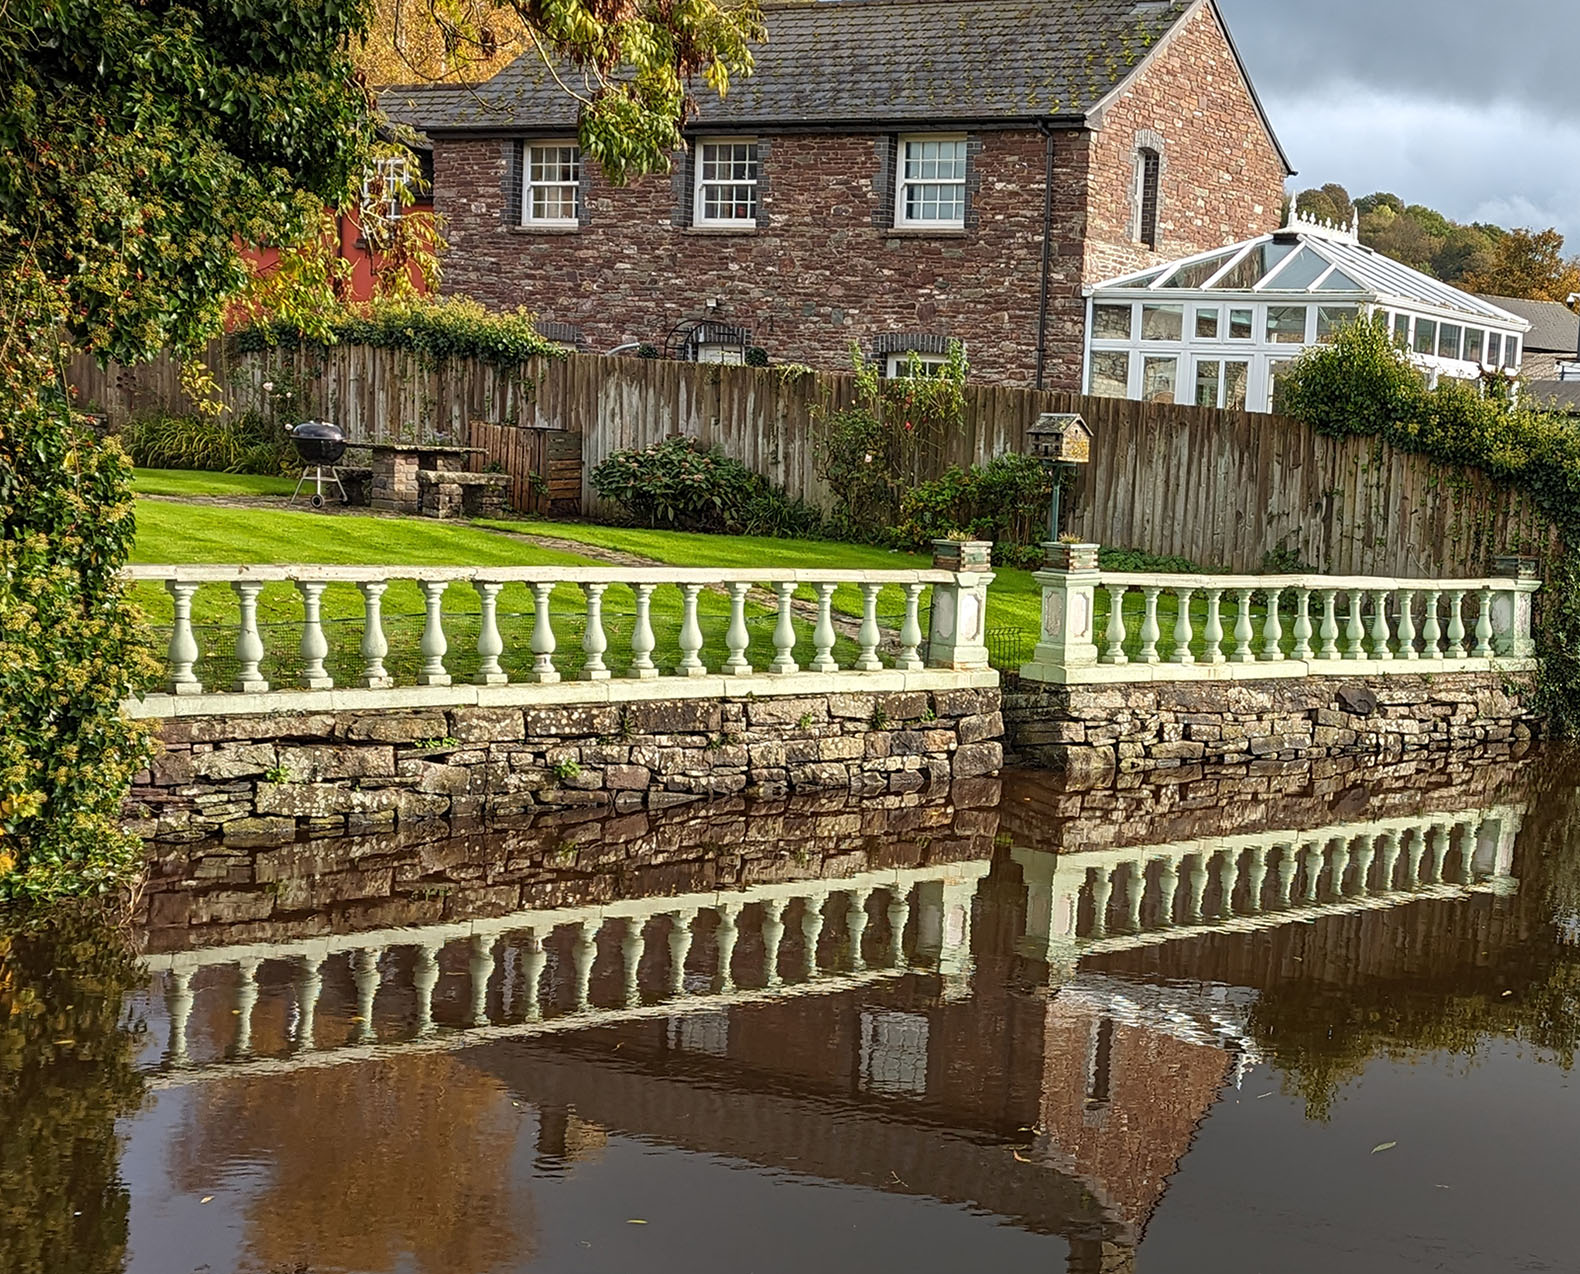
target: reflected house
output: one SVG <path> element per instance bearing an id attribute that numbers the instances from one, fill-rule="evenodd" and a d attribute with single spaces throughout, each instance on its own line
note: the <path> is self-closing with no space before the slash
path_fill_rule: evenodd
<path id="1" fill-rule="evenodd" d="M 1263 412 L 1273 409 L 1278 378 L 1301 353 L 1362 316 L 1382 322 L 1425 377 L 1470 380 L 1518 375 L 1529 321 L 1490 300 L 1471 295 L 1403 265 L 1359 243 L 1358 230 L 1309 221 L 1294 213 L 1285 228 L 1235 245 L 1123 276 L 1087 289 L 1089 312 L 1085 375 L 1086 392 L 1097 396 Z"/>

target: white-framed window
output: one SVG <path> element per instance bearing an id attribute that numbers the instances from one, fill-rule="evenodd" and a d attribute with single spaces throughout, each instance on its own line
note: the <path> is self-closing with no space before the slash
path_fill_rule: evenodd
<path id="1" fill-rule="evenodd" d="M 1244 410 L 1247 404 L 1250 363 L 1248 359 L 1210 359 L 1196 359 L 1194 401 L 1196 406 Z"/>
<path id="2" fill-rule="evenodd" d="M 579 146 L 574 142 L 526 143 L 523 170 L 524 183 L 522 207 L 524 224 L 575 225 L 579 220 L 580 206 L 581 156 Z"/>
<path id="3" fill-rule="evenodd" d="M 932 377 L 940 375 L 949 364 L 948 355 L 914 352 L 906 351 L 887 355 L 886 376 L 891 379 L 910 378 L 913 373 L 913 367 L 917 375 Z"/>
<path id="4" fill-rule="evenodd" d="M 696 346 L 696 362 L 701 363 L 740 366 L 745 364 L 745 348 L 737 344 L 713 343 L 703 343 Z"/>
<path id="5" fill-rule="evenodd" d="M 926 1095 L 929 1045 L 929 1019 L 924 1015 L 893 1010 L 875 1009 L 861 1011 L 860 1086 L 863 1091 L 897 1097 L 920 1097 Z"/>
<path id="6" fill-rule="evenodd" d="M 754 138 L 705 139 L 697 144 L 694 219 L 695 225 L 749 228 L 756 225 L 759 170 L 758 144 Z"/>
<path id="7" fill-rule="evenodd" d="M 375 222 L 391 225 L 401 216 L 400 190 L 410 183 L 410 166 L 405 156 L 382 156 L 375 158 L 372 166 L 364 175 L 360 203 L 360 223 L 365 228 Z"/>
<path id="8" fill-rule="evenodd" d="M 1520 352 L 1521 340 L 1517 335 L 1511 334 L 1505 337 L 1504 348 L 1504 364 L 1507 368 L 1517 370 L 1521 364 Z"/>
<path id="9" fill-rule="evenodd" d="M 1126 351 L 1092 351 L 1087 391 L 1091 396 L 1121 398 L 1129 397 L 1130 390 L 1131 354 Z"/>
<path id="10" fill-rule="evenodd" d="M 901 138 L 898 145 L 895 220 L 896 226 L 963 228 L 965 219 L 967 152 L 967 142 L 963 136 L 913 136 Z"/>

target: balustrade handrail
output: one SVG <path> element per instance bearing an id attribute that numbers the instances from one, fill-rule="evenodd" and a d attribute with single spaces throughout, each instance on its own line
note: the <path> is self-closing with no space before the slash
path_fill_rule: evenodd
<path id="1" fill-rule="evenodd" d="M 1159 588 L 1165 591 L 1187 588 L 1197 591 L 1216 589 L 1231 591 L 1242 589 L 1293 591 L 1298 589 L 1377 592 L 1412 591 L 1473 592 L 1489 589 L 1493 591 L 1529 591 L 1538 581 L 1509 576 L 1459 579 L 1417 579 L 1386 576 L 1351 576 L 1304 574 L 1269 574 L 1247 575 L 1114 572 L 1098 571 L 1098 587 Z"/>
<path id="2" fill-rule="evenodd" d="M 139 564 L 126 567 L 122 575 L 130 581 L 160 583 L 168 580 L 188 583 L 281 582 L 361 583 L 366 582 L 431 582 L 659 584 L 798 583 L 948 584 L 957 581 L 956 572 L 936 569 L 730 568 L 539 566 L 527 565 L 502 567 L 275 564 Z"/>

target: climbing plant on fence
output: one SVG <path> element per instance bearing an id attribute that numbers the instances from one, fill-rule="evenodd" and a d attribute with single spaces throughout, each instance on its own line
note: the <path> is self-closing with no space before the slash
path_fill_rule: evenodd
<path id="1" fill-rule="evenodd" d="M 1282 385 L 1277 409 L 1329 435 L 1374 435 L 1393 446 L 1446 463 L 1474 468 L 1528 495 L 1559 531 L 1563 547 L 1548 568 L 1540 600 L 1538 701 L 1555 729 L 1566 737 L 1580 734 L 1580 489 L 1580 428 L 1568 417 L 1536 411 L 1522 403 L 1502 382 L 1488 385 L 1446 379 L 1431 389 L 1381 324 L 1356 323 L 1339 332 L 1330 343 L 1310 349 L 1293 365 Z"/>

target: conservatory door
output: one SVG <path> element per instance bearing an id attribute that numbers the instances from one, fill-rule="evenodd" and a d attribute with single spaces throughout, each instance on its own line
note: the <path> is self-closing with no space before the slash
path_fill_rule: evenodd
<path id="1" fill-rule="evenodd" d="M 1250 365 L 1247 359 L 1197 358 L 1194 363 L 1191 402 L 1198 406 L 1244 410 L 1247 405 Z"/>

